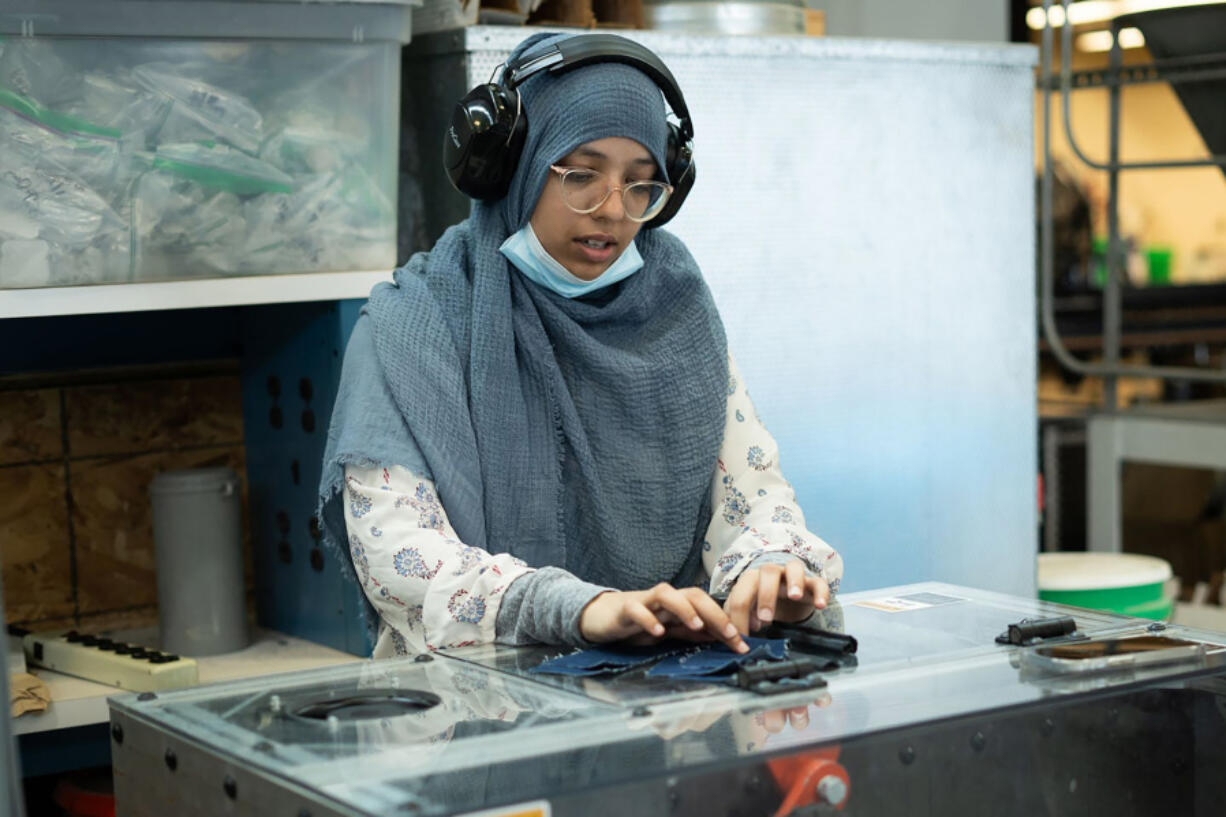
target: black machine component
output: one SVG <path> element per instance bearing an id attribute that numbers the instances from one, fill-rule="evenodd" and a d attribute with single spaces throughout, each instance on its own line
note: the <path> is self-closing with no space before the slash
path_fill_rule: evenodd
<path id="1" fill-rule="evenodd" d="M 736 685 L 740 688 L 762 695 L 768 695 L 807 689 L 816 689 L 825 687 L 828 683 L 818 674 L 823 667 L 819 662 L 809 658 L 788 658 L 781 661 L 758 661 L 739 667 L 736 674 Z"/>
<path id="2" fill-rule="evenodd" d="M 858 651 L 858 643 L 856 638 L 848 634 L 794 624 L 775 622 L 765 633 L 766 637 L 775 638 L 786 638 L 791 646 L 803 647 L 807 651 L 842 658 L 850 658 Z"/>
<path id="3" fill-rule="evenodd" d="M 1076 622 L 1071 616 L 1036 619 L 1025 619 L 1013 624 L 1009 624 L 1007 630 L 996 637 L 996 643 L 1008 645 L 1025 646 L 1051 639 L 1082 639 L 1086 637 L 1077 632 Z"/>

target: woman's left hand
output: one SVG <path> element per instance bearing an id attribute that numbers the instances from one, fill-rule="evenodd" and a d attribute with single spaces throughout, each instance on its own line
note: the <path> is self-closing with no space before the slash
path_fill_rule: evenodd
<path id="1" fill-rule="evenodd" d="M 725 610 L 739 631 L 746 634 L 762 629 L 773 621 L 793 622 L 805 619 L 817 609 L 825 608 L 829 600 L 829 586 L 823 578 L 807 575 L 802 560 L 794 559 L 783 565 L 769 564 L 746 570 L 736 581 L 724 605 Z"/>

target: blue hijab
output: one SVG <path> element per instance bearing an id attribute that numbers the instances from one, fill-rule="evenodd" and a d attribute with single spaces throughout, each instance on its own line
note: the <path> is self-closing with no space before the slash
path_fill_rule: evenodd
<path id="1" fill-rule="evenodd" d="M 641 230 L 636 240 L 645 265 L 637 274 L 590 295 L 569 300 L 527 279 L 498 252 L 502 241 L 527 223 L 545 186 L 550 166 L 585 142 L 615 136 L 634 138 L 664 167 L 666 120 L 661 93 L 648 76 L 627 65 L 602 63 L 557 75 L 537 74 L 520 87 L 530 130 L 508 195 L 497 203 L 475 203 L 469 219 L 447 230 L 431 251 L 414 255 L 389 284 L 376 285 L 350 339 L 329 433 L 319 496 L 326 539 L 351 577 L 343 510 L 345 464 L 400 465 L 433 480 L 450 521 L 463 543 L 497 553 L 508 552 L 534 566 L 557 565 L 588 581 L 622 589 L 644 589 L 662 580 L 691 585 L 700 571 L 702 541 L 711 516 L 709 496 L 724 427 L 727 373 L 726 342 L 722 323 L 697 265 L 680 240 L 661 229 Z M 526 50 L 558 35 L 534 35 L 515 51 Z"/>

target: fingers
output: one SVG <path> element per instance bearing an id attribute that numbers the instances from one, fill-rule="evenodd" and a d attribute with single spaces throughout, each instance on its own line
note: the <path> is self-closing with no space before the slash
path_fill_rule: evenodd
<path id="1" fill-rule="evenodd" d="M 794 731 L 799 731 L 807 728 L 809 724 L 809 714 L 807 705 L 788 710 L 788 719 Z"/>
<path id="2" fill-rule="evenodd" d="M 764 565 L 758 572 L 757 606 L 756 613 L 759 620 L 764 624 L 769 624 L 774 618 L 776 605 L 778 601 L 782 568 L 777 565 Z"/>
<path id="3" fill-rule="evenodd" d="M 818 609 L 823 609 L 828 605 L 830 593 L 829 586 L 825 580 L 819 577 L 809 577 L 806 582 L 807 588 L 813 600 L 813 605 Z"/>
<path id="4" fill-rule="evenodd" d="M 786 564 L 785 571 L 786 596 L 789 600 L 798 601 L 803 597 L 806 587 L 806 578 L 804 566 L 799 560 L 794 559 Z"/>
<path id="5" fill-rule="evenodd" d="M 665 632 L 664 626 L 644 603 L 636 598 L 626 599 L 621 611 L 621 624 L 629 626 L 636 626 L 645 632 L 655 636 L 663 636 Z"/>
<path id="6" fill-rule="evenodd" d="M 694 607 L 705 623 L 707 633 L 715 639 L 722 642 L 735 652 L 743 653 L 748 651 L 748 646 L 741 637 L 736 626 L 731 619 L 713 598 L 699 589 L 695 588 L 691 591 L 690 599 Z"/>
<path id="7" fill-rule="evenodd" d="M 724 608 L 737 630 L 744 635 L 751 632 L 750 625 L 751 609 L 757 601 L 758 569 L 750 569 L 743 572 L 738 578 L 728 596 Z"/>
<path id="8" fill-rule="evenodd" d="M 782 731 L 786 723 L 786 716 L 784 710 L 770 710 L 763 713 L 762 723 L 767 732 L 771 734 L 776 734 Z"/>
<path id="9" fill-rule="evenodd" d="M 649 604 L 658 605 L 678 622 L 692 632 L 704 630 L 705 622 L 683 592 L 666 583 L 662 583 L 655 586 L 651 592 Z"/>

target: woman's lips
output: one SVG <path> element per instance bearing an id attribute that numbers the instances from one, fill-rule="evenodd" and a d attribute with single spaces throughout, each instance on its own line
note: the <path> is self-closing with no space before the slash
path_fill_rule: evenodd
<path id="1" fill-rule="evenodd" d="M 603 264 L 611 260 L 616 252 L 617 248 L 616 242 L 612 241 L 607 241 L 603 247 L 597 248 L 586 243 L 591 237 L 575 238 L 574 243 L 578 248 L 581 256 L 591 263 L 599 264 Z"/>

